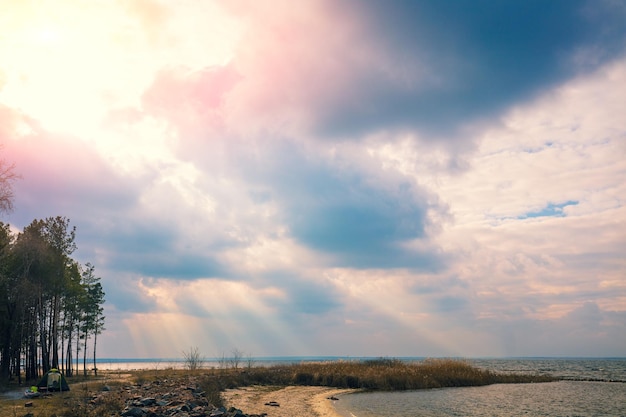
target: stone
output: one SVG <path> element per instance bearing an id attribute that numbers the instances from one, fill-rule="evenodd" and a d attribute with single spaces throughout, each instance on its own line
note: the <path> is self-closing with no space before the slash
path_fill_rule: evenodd
<path id="1" fill-rule="evenodd" d="M 150 406 L 156 403 L 156 399 L 151 397 L 147 397 L 149 398 L 143 398 L 138 401 L 142 406 Z"/>
<path id="2" fill-rule="evenodd" d="M 143 417 L 146 413 L 146 411 L 141 408 L 137 407 L 133 407 L 128 410 L 122 413 L 122 417 Z"/>

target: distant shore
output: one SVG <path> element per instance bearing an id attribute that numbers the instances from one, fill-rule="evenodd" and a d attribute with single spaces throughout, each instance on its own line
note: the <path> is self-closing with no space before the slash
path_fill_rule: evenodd
<path id="1" fill-rule="evenodd" d="M 227 406 L 231 406 L 242 410 L 246 413 L 255 414 L 267 413 L 273 417 L 313 416 L 318 417 L 343 417 L 336 410 L 333 404 L 335 400 L 328 399 L 331 397 L 335 397 L 341 394 L 356 391 L 349 389 L 340 389 L 324 387 L 302 386 L 272 387 L 260 386 L 247 387 L 227 390 L 223 392 L 223 397 Z M 267 405 L 273 403 L 279 405 Z"/>

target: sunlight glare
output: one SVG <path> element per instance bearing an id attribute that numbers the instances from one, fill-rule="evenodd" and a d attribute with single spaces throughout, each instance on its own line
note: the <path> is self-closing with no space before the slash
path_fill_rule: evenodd
<path id="1" fill-rule="evenodd" d="M 215 5 L 204 7 L 200 17 L 195 9 L 164 4 L 164 21 L 149 31 L 146 27 L 145 18 L 138 12 L 131 13 L 122 2 L 86 3 L 79 7 L 71 2 L 26 2 L 9 5 L 6 14 L 0 17 L 0 72 L 2 76 L 0 103 L 16 108 L 39 122 L 44 129 L 74 136 L 89 141 L 107 141 L 107 135 L 100 134 L 110 113 L 118 109 L 141 109 L 142 96 L 160 69 L 173 65 L 181 65 L 196 69 L 223 64 L 231 56 L 238 30 Z M 194 38 L 180 36 L 187 31 L 190 24 L 199 27 Z M 202 55 L 197 53 L 199 42 L 211 45 Z M 155 41 L 154 31 L 159 35 L 160 42 Z"/>

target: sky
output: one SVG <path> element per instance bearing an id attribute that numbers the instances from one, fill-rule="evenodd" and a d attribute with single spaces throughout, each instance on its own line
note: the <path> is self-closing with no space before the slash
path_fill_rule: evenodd
<path id="1" fill-rule="evenodd" d="M 184 0 L 0 1 L 0 157 L 22 177 L 14 185 L 14 210 L 0 217 L 17 233 L 35 219 L 64 215 L 77 230 L 75 260 L 93 264 L 106 292 L 106 329 L 98 339 L 98 357 L 173 358 L 194 346 L 205 357 L 220 357 L 236 349 L 248 356 L 626 356 L 626 0 L 427 1 L 287 0 L 257 1 Z"/>

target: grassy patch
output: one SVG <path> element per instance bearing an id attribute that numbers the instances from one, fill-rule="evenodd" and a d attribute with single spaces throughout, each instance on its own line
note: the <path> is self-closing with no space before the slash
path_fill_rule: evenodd
<path id="1" fill-rule="evenodd" d="M 115 372 L 102 372 L 98 378 L 67 378 L 72 391 L 30 400 L 25 399 L 13 400 L 4 399 L 0 401 L 0 417 L 21 417 L 30 413 L 34 417 L 90 417 L 118 415 L 126 403 L 123 387 L 130 384 L 149 384 L 155 381 L 166 380 L 196 381 L 204 393 L 208 402 L 217 407 L 224 405 L 221 394 L 225 389 L 256 385 L 265 386 L 269 389 L 289 385 L 322 386 L 371 390 L 409 390 L 448 387 L 479 386 L 497 383 L 513 383 L 546 382 L 556 380 L 550 376 L 507 373 L 499 373 L 475 367 L 464 361 L 445 359 L 435 359 L 417 362 L 404 362 L 400 360 L 382 358 L 368 361 L 344 361 L 282 365 L 267 367 L 248 367 L 244 369 L 214 369 L 178 370 L 170 369 Z M 106 395 L 96 395 L 106 386 L 111 391 Z M 24 407 L 27 402 L 32 402 L 33 407 Z"/>
<path id="2" fill-rule="evenodd" d="M 260 368 L 251 368 L 247 372 L 231 376 L 234 380 L 231 384 L 237 386 L 252 385 L 302 385 L 327 386 L 341 388 L 354 388 L 372 390 L 404 390 L 468 386 L 478 386 L 499 383 L 543 382 L 555 380 L 548 376 L 509 374 L 501 374 L 475 367 L 463 361 L 446 359 L 435 359 L 418 362 L 405 362 L 394 359 L 380 359 L 367 361 L 344 361 L 317 363 L 308 363 Z"/>

